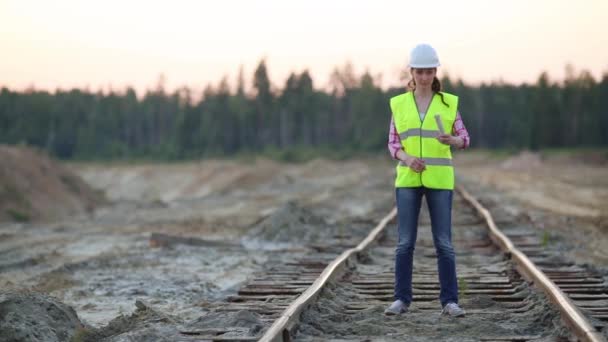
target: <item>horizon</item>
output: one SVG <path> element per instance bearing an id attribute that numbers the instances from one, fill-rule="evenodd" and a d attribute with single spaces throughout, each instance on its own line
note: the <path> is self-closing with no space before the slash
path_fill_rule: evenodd
<path id="1" fill-rule="evenodd" d="M 576 2 L 540 0 L 531 3 L 521 0 L 510 2 L 506 7 L 494 1 L 437 1 L 433 25 L 428 25 L 428 13 L 418 10 L 409 14 L 413 2 L 393 1 L 354 3 L 338 1 L 327 4 L 320 1 L 304 4 L 288 4 L 272 0 L 254 3 L 236 0 L 212 4 L 186 1 L 176 3 L 132 1 L 127 3 L 108 1 L 101 4 L 88 4 L 73 0 L 48 3 L 44 2 L 0 0 L 0 20 L 4 27 L 0 32 L 5 52 L 0 72 L 3 76 L 0 86 L 16 91 L 23 91 L 29 88 L 54 92 L 58 90 L 91 89 L 95 92 L 133 88 L 139 95 L 155 88 L 162 74 L 165 79 L 165 88 L 169 93 L 185 86 L 197 94 L 210 85 L 214 87 L 226 76 L 233 90 L 241 65 L 247 90 L 251 88 L 251 77 L 258 63 L 264 58 L 273 87 L 282 89 L 289 74 L 309 70 L 316 89 L 326 90 L 331 72 L 350 62 L 357 77 L 368 71 L 382 89 L 406 85 L 400 79 L 412 47 L 419 42 L 429 42 L 437 49 L 442 65 L 439 70 L 439 78 L 447 73 L 452 80 L 460 80 L 469 85 L 500 83 L 518 85 L 535 83 L 544 71 L 553 82 L 562 82 L 566 77 L 568 65 L 573 68 L 575 77 L 585 69 L 598 81 L 608 72 L 608 46 L 596 44 L 603 39 L 602 23 L 608 20 L 608 1 L 590 0 Z M 347 16 L 343 7 L 348 6 Z"/>
<path id="2" fill-rule="evenodd" d="M 140 97 L 148 93 L 155 92 L 161 83 L 165 92 L 171 94 L 187 89 L 192 93 L 202 95 L 206 88 L 210 87 L 216 91 L 219 85 L 223 81 L 224 77 L 206 84 L 200 87 L 193 88 L 186 85 L 177 86 L 170 89 L 166 88 L 167 78 L 163 73 L 157 75 L 156 81 L 143 88 L 138 88 L 132 85 L 126 84 L 119 87 L 109 84 L 105 86 L 101 85 L 95 88 L 89 85 L 70 87 L 57 87 L 52 89 L 37 87 L 35 83 L 19 89 L 0 84 L 0 89 L 4 88 L 14 92 L 46 92 L 53 94 L 60 92 L 68 92 L 73 90 L 77 90 L 90 93 L 100 93 L 106 95 L 111 93 L 118 94 L 123 94 L 132 89 Z M 486 81 L 472 82 L 454 77 L 447 72 L 447 75 L 437 72 L 440 79 L 446 76 L 453 82 L 457 82 L 462 81 L 465 86 L 472 87 L 478 87 L 484 85 L 508 85 L 517 87 L 536 84 L 543 73 L 546 73 L 551 84 L 563 85 L 567 78 L 557 79 L 547 72 L 541 70 L 533 81 L 514 82 L 507 82 L 502 79 L 498 79 Z M 406 86 L 405 82 L 401 84 L 386 85 L 378 84 L 381 75 L 373 72 L 373 70 L 365 70 L 360 72 L 355 72 L 358 81 L 367 72 L 373 77 L 375 86 L 385 91 Z M 579 77 L 582 73 L 589 73 L 595 82 L 601 82 L 603 78 L 608 78 L 608 68 L 598 77 L 586 69 L 577 69 L 573 66 L 569 64 L 564 66 L 564 70 L 570 68 L 573 72 L 572 76 L 575 78 Z M 231 94 L 235 94 L 238 81 L 238 75 L 231 78 L 226 79 Z M 331 91 L 327 81 L 324 87 L 320 87 L 314 75 L 311 74 L 315 91 L 327 92 Z M 274 93 L 278 90 L 284 89 L 284 84 L 277 84 L 271 80 L 271 88 Z M 246 94 L 250 95 L 254 91 L 251 82 L 246 82 L 245 86 Z M 272 73 L 271 67 L 266 63 L 268 74 Z M 297 75 L 309 70 L 305 69 L 298 72 L 291 71 Z M 250 75 L 255 71 L 252 69 Z"/>

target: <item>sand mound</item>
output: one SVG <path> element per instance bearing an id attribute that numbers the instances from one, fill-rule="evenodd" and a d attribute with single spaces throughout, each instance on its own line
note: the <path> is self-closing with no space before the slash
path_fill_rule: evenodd
<path id="1" fill-rule="evenodd" d="M 300 242 L 298 243 L 317 241 L 327 234 L 327 225 L 322 218 L 316 216 L 309 210 L 299 206 L 294 202 L 289 201 L 271 215 L 254 226 L 246 236 L 250 239 L 261 240 L 273 242 L 280 242 L 289 243 Z"/>
<path id="2" fill-rule="evenodd" d="M 294 201 L 288 201 L 263 220 L 251 227 L 248 233 L 241 239 L 241 243 L 247 248 L 279 249 L 305 245 L 355 245 L 359 243 L 361 238 L 367 235 L 374 225 L 367 221 L 340 220 L 330 223 L 324 219 L 319 208 L 307 207 Z"/>
<path id="3" fill-rule="evenodd" d="M 140 300 L 135 300 L 136 310 L 130 315 L 121 315 L 112 320 L 108 325 L 101 328 L 97 328 L 87 327 L 80 330 L 74 340 L 86 342 L 107 341 L 107 342 L 130 341 L 136 342 L 157 341 L 177 341 L 176 337 L 179 333 L 176 328 L 176 324 L 180 323 L 177 317 L 173 317 L 153 309 L 147 304 Z"/>
<path id="4" fill-rule="evenodd" d="M 24 221 L 55 219 L 70 215 L 91 211 L 97 203 L 102 202 L 102 196 L 93 190 L 78 177 L 43 153 L 29 148 L 0 145 L 0 197 L 0 221 Z"/>
<path id="5" fill-rule="evenodd" d="M 541 158 L 539 154 L 528 151 L 523 151 L 518 154 L 505 160 L 500 166 L 504 169 L 515 170 L 530 170 L 542 166 L 542 162 Z"/>
<path id="6" fill-rule="evenodd" d="M 21 341 L 36 342 L 69 341 L 82 326 L 75 311 L 70 307 L 62 303 L 51 297 L 37 293 L 2 292 L 0 295 L 0 339 L 3 341 L 13 341 L 17 342 Z"/>

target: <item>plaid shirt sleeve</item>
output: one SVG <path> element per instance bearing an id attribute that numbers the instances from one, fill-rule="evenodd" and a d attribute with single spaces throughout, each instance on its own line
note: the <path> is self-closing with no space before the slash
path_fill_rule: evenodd
<path id="1" fill-rule="evenodd" d="M 468 132 L 465 126 L 464 125 L 462 118 L 458 110 L 456 119 L 453 125 L 452 132 L 452 134 L 457 136 L 463 139 L 464 143 L 462 148 L 459 149 L 465 149 L 469 147 L 470 143 L 470 137 Z"/>
<path id="2" fill-rule="evenodd" d="M 388 140 L 388 149 L 392 158 L 396 160 L 398 160 L 397 159 L 396 155 L 399 149 L 402 149 L 402 146 L 399 135 L 396 128 L 393 117 L 391 114 L 391 119 L 390 124 Z"/>

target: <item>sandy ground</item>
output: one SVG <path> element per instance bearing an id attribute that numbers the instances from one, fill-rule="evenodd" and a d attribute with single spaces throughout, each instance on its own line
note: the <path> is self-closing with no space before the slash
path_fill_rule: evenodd
<path id="1" fill-rule="evenodd" d="M 0 224 L 0 288 L 31 289 L 51 295 L 74 308 L 83 323 L 100 328 L 125 316 L 150 315 L 147 305 L 159 311 L 153 317 L 178 317 L 183 321 L 195 322 L 203 316 L 206 303 L 221 299 L 234 293 L 240 284 L 271 260 L 306 253 L 297 247 L 336 235 L 363 235 L 363 231 L 352 229 L 354 222 L 375 222 L 393 206 L 393 163 L 383 155 L 375 159 L 343 161 L 316 160 L 302 164 L 282 164 L 267 160 L 233 161 L 211 161 L 171 164 L 110 165 L 96 164 L 73 164 L 69 167 L 94 188 L 104 191 L 110 204 L 89 213 L 56 222 Z M 549 232 L 550 243 L 576 262 L 603 269 L 608 265 L 608 238 L 605 214 L 608 210 L 608 185 L 606 166 L 531 155 L 497 158 L 488 153 L 457 153 L 457 174 L 461 183 L 466 185 L 503 219 L 527 220 L 532 228 Z M 159 248 L 150 244 L 150 236 L 154 233 L 193 237 L 207 241 L 204 246 L 172 245 Z M 134 302 L 139 299 L 147 304 L 138 309 Z"/>
<path id="2" fill-rule="evenodd" d="M 490 210 L 502 212 L 526 221 L 533 227 L 551 237 L 551 242 L 563 244 L 563 250 L 569 258 L 579 263 L 594 265 L 598 267 L 608 267 L 608 162 L 601 158 L 584 158 L 575 154 L 542 155 L 525 152 L 517 155 L 499 158 L 488 153 L 459 154 L 457 173 L 462 183 L 473 191 Z"/>
<path id="3" fill-rule="evenodd" d="M 393 202 L 391 190 L 391 169 L 371 161 L 336 162 L 320 160 L 298 165 L 284 165 L 265 160 L 252 162 L 220 161 L 167 165 L 117 165 L 108 167 L 101 165 L 72 165 L 73 169 L 95 188 L 105 191 L 111 204 L 92 213 L 48 224 L 3 224 L 0 228 L 0 286 L 4 288 L 31 289 L 53 295 L 74 308 L 85 323 L 95 327 L 106 325 L 117 316 L 136 312 L 135 299 L 141 299 L 165 313 L 178 316 L 184 319 L 199 317 L 204 310 L 200 303 L 218 300 L 235 293 L 239 285 L 271 259 L 288 254 L 296 258 L 298 254 L 292 249 L 302 244 L 323 241 L 328 235 L 347 234 L 351 221 L 374 221 L 390 210 Z M 210 242 L 204 246 L 183 246 L 154 247 L 149 244 L 151 233 L 193 237 Z M 358 235 L 367 233 L 359 228 Z"/>

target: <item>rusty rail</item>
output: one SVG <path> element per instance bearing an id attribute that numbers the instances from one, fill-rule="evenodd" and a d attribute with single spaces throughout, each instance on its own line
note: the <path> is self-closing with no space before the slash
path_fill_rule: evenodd
<path id="1" fill-rule="evenodd" d="M 301 312 L 305 309 L 307 305 L 316 299 L 325 285 L 339 273 L 347 265 L 349 260 L 365 249 L 374 241 L 378 238 L 382 231 L 391 220 L 395 218 L 397 211 L 395 207 L 389 214 L 385 216 L 377 226 L 372 231 L 357 247 L 349 249 L 345 251 L 331 263 L 327 266 L 316 281 L 289 306 L 283 313 L 280 318 L 276 320 L 259 341 L 269 342 L 273 341 L 290 341 L 290 331 L 297 321 Z"/>
<path id="2" fill-rule="evenodd" d="M 502 232 L 497 227 L 489 211 L 485 208 L 469 193 L 459 185 L 456 189 L 469 204 L 485 219 L 491 240 L 515 262 L 517 270 L 527 281 L 535 283 L 559 309 L 564 321 L 581 341 L 599 342 L 606 341 L 600 333 L 596 331 L 579 310 L 557 285 L 546 276 L 526 255 L 516 248 L 513 242 Z M 325 285 L 332 279 L 336 278 L 350 261 L 377 239 L 388 223 L 395 218 L 397 211 L 395 207 L 372 231 L 357 247 L 346 250 L 328 265 L 310 287 L 286 308 L 281 315 L 258 341 L 270 342 L 291 340 L 291 331 L 298 321 L 302 311 L 318 297 Z"/>
<path id="3" fill-rule="evenodd" d="M 576 336 L 583 341 L 589 341 L 594 342 L 607 341 L 592 326 L 578 309 L 556 284 L 549 279 L 526 255 L 516 248 L 512 242 L 497 227 L 489 211 L 479 203 L 480 202 L 460 185 L 456 189 L 469 204 L 474 207 L 485 220 L 489 231 L 489 236 L 504 253 L 511 256 L 511 259 L 517 264 L 517 268 L 525 279 L 536 284 L 559 309 L 562 315 L 564 322 L 574 330 Z"/>

